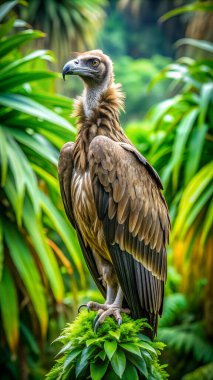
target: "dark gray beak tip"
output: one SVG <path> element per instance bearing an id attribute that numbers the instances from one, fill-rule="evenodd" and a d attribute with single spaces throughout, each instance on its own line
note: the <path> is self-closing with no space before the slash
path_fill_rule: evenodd
<path id="1" fill-rule="evenodd" d="M 67 75 L 71 75 L 72 73 L 71 68 L 69 63 L 66 63 L 63 68 L 62 73 L 63 80 L 65 81 L 65 76 Z"/>

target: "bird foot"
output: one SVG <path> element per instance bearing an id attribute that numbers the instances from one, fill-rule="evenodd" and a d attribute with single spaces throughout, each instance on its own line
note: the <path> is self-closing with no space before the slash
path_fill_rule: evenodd
<path id="1" fill-rule="evenodd" d="M 109 316 L 113 316 L 116 320 L 118 324 L 118 326 L 120 326 L 122 322 L 122 318 L 121 313 L 131 314 L 130 313 L 130 309 L 126 308 L 122 308 L 118 306 L 113 304 L 111 305 L 105 304 L 103 305 L 91 302 L 96 305 L 91 305 L 91 303 L 88 304 L 90 304 L 89 306 L 91 310 L 98 310 L 98 312 L 95 318 L 94 319 L 93 324 L 94 332 L 96 333 L 98 329 L 99 326 L 104 322 L 105 318 Z"/>

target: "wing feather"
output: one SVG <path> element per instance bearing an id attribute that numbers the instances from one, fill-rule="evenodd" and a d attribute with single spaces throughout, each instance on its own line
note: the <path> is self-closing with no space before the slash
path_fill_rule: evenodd
<path id="1" fill-rule="evenodd" d="M 87 247 L 83 240 L 82 236 L 75 219 L 73 212 L 72 202 L 71 195 L 71 191 L 72 179 L 74 167 L 73 157 L 74 143 L 72 142 L 67 142 L 63 147 L 60 153 L 59 161 L 58 166 L 58 172 L 59 178 L 60 188 L 62 199 L 67 216 L 69 220 L 72 225 L 76 230 L 79 242 L 86 262 L 90 272 L 96 284 L 104 297 L 105 295 L 105 290 L 103 286 L 101 281 L 99 280 L 100 276 L 96 265 L 92 251 L 88 244 Z"/>
<path id="2" fill-rule="evenodd" d="M 117 143 L 104 136 L 97 136 L 90 145 L 89 154 L 90 170 L 95 200 L 98 216 L 103 222 L 104 232 L 109 251 L 121 286 L 124 292 L 125 297 L 135 317 L 147 316 L 155 329 L 157 325 L 157 313 L 161 314 L 164 288 L 164 283 L 166 279 L 166 244 L 168 240 L 170 225 L 167 206 L 161 193 L 162 185 L 158 175 L 154 170 L 133 146 L 125 143 Z"/>

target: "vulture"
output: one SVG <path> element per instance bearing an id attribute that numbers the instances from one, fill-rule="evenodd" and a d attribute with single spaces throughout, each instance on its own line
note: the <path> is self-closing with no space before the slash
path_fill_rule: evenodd
<path id="1" fill-rule="evenodd" d="M 77 75 L 83 80 L 84 88 L 82 96 L 77 99 L 74 113 L 77 118 L 77 124 L 78 130 L 75 142 L 67 142 L 61 149 L 58 168 L 61 194 L 66 214 L 71 224 L 75 228 L 86 263 L 94 280 L 105 299 L 105 304 L 90 301 L 86 304 L 88 309 L 97 311 L 94 323 L 95 332 L 107 316 L 114 316 L 119 326 L 122 322 L 122 313 L 130 314 L 134 319 L 143 318 L 147 319 L 152 328 L 152 338 L 156 335 L 158 315 L 162 315 L 164 288 L 167 272 L 167 264 L 166 247 L 169 238 L 170 224 L 167 205 L 161 191 L 163 187 L 158 174 L 127 137 L 119 122 L 119 114 L 123 106 L 123 95 L 121 91 L 121 85 L 114 82 L 113 65 L 111 59 L 100 50 L 95 50 L 77 54 L 76 58 L 67 62 L 63 68 L 63 79 L 67 75 Z"/>

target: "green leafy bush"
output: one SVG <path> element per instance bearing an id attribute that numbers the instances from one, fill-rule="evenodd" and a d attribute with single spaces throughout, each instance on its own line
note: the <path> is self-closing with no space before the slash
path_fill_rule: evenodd
<path id="1" fill-rule="evenodd" d="M 123 315 L 123 324 L 119 327 L 114 319 L 108 317 L 100 327 L 96 334 L 93 330 L 93 321 L 96 313 L 92 312 L 82 311 L 78 316 L 75 321 L 67 326 L 64 330 L 61 336 L 56 340 L 64 345 L 57 356 L 62 355 L 57 361 L 55 365 L 47 376 L 46 380 L 86 379 L 99 380 L 103 379 L 106 380 L 118 379 L 127 380 L 131 379 L 134 380 L 144 379 L 155 380 L 167 379 L 167 374 L 164 369 L 165 366 L 161 366 L 158 357 L 165 344 L 157 341 L 153 342 L 140 332 L 145 328 L 150 326 L 143 320 L 134 321 L 129 316 Z"/>

